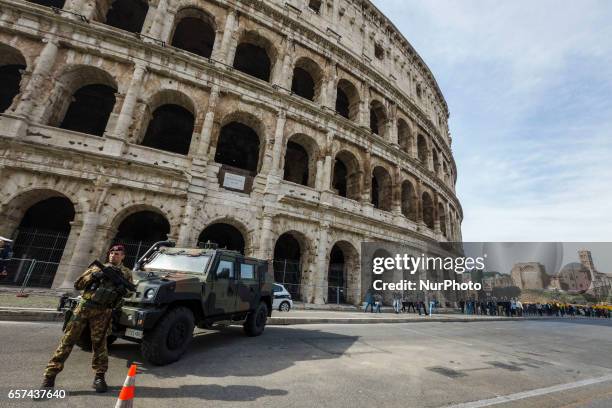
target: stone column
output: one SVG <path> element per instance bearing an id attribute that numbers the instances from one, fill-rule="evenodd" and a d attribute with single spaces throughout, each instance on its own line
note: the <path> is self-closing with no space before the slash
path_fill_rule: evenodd
<path id="1" fill-rule="evenodd" d="M 423 220 L 423 216 L 422 193 L 422 180 L 418 179 L 415 187 L 417 199 L 416 202 L 416 222 L 419 226 L 423 226 L 424 225 Z"/>
<path id="2" fill-rule="evenodd" d="M 331 189 L 332 167 L 332 158 L 329 154 L 325 156 L 325 157 L 323 165 L 323 176 L 321 186 L 321 190 L 326 191 Z"/>
<path id="3" fill-rule="evenodd" d="M 336 90 L 337 74 L 337 68 L 335 62 L 330 62 L 326 73 L 324 77 L 325 79 L 325 83 L 322 87 L 321 95 L 322 95 L 320 102 L 322 106 L 327 107 L 334 112 L 335 108 L 337 92 Z"/>
<path id="4" fill-rule="evenodd" d="M 320 227 L 316 250 L 314 282 L 311 282 L 314 290 L 314 298 L 313 303 L 318 304 L 324 304 L 326 301 L 328 293 L 328 279 L 327 274 L 328 270 L 327 257 L 328 247 L 329 223 L 323 222 Z"/>
<path id="5" fill-rule="evenodd" d="M 392 211 L 394 214 L 401 215 L 402 211 L 401 210 L 401 200 L 402 196 L 401 185 L 401 168 L 398 163 L 394 169 L 393 179 L 392 196 Z"/>
<path id="6" fill-rule="evenodd" d="M 188 199 L 182 217 L 182 221 L 179 227 L 178 237 L 177 242 L 177 247 L 186 247 L 190 246 L 190 237 L 191 233 L 192 221 L 194 218 L 195 208 L 196 206 L 192 199 Z M 198 243 L 194 243 L 195 246 Z"/>
<path id="7" fill-rule="evenodd" d="M 390 117 L 387 123 L 387 141 L 395 146 L 399 146 L 398 133 L 398 127 L 397 108 L 394 104 L 390 109 Z"/>
<path id="8" fill-rule="evenodd" d="M 211 59 L 214 60 L 222 60 L 221 49 L 221 47 L 223 36 L 224 31 L 220 29 L 217 29 L 215 33 L 215 39 L 211 55 Z"/>
<path id="9" fill-rule="evenodd" d="M 286 113 L 284 110 L 280 110 L 278 114 L 272 149 L 266 146 L 266 153 L 264 157 L 264 162 L 262 166 L 262 173 L 272 173 L 280 176 L 281 172 L 280 164 L 283 146 L 284 146 L 284 129 L 286 121 Z M 272 152 L 271 158 L 269 155 L 270 149 Z M 269 139 L 268 143 L 270 143 Z"/>
<path id="10" fill-rule="evenodd" d="M 272 79 L 272 83 L 277 85 L 291 92 L 291 88 L 293 76 L 291 71 L 294 61 L 293 57 L 295 53 L 294 46 L 292 38 L 287 38 L 286 43 L 283 54 L 279 58 L 282 62 L 280 69 L 275 69 L 275 78 Z"/>
<path id="11" fill-rule="evenodd" d="M 104 135 L 114 143 L 109 144 L 105 144 L 105 151 L 111 154 L 117 155 L 121 153 L 121 148 L 127 139 L 129 128 L 132 123 L 134 111 L 146 69 L 145 65 L 137 64 L 135 67 L 131 82 L 127 91 L 115 126 L 110 135 Z"/>
<path id="12" fill-rule="evenodd" d="M 163 28 L 165 23 L 166 15 L 168 7 L 168 0 L 159 0 L 155 13 L 154 19 L 150 29 L 147 35 L 153 38 L 157 39 L 162 40 L 162 36 Z"/>
<path id="13" fill-rule="evenodd" d="M 201 131 L 200 136 L 199 144 L 196 151 L 195 157 L 201 160 L 208 161 L 208 152 L 212 135 L 216 108 L 219 100 L 220 92 L 220 88 L 218 85 L 214 85 L 211 89 L 209 97 L 208 105 Z"/>
<path id="14" fill-rule="evenodd" d="M 94 248 L 93 245 L 99 221 L 99 214 L 93 211 L 83 214 L 83 222 L 75 244 L 72 256 L 66 269 L 66 273 L 61 276 L 56 276 L 54 282 L 54 287 L 56 287 L 55 283 L 62 279 L 59 288 L 64 289 L 74 289 L 74 282 L 84 271 L 90 264 Z"/>
<path id="15" fill-rule="evenodd" d="M 362 99 L 360 109 L 360 118 L 359 123 L 360 125 L 369 129 L 370 127 L 370 110 L 369 103 L 370 105 L 369 96 L 369 87 L 367 83 L 364 83 L 362 87 Z"/>
<path id="16" fill-rule="evenodd" d="M 48 103 L 49 95 L 41 91 L 48 84 L 53 82 L 50 77 L 50 73 L 57 58 L 59 48 L 59 44 L 57 40 L 43 39 L 43 42 L 46 43 L 37 59 L 32 72 L 30 81 L 27 84 L 15 109 L 15 114 L 31 119 L 32 113 L 40 106 Z"/>
<path id="17" fill-rule="evenodd" d="M 272 240 L 273 234 L 273 216 L 270 214 L 264 214 L 262 219 L 260 236 L 259 243 L 259 250 L 257 256 L 261 259 L 266 259 L 271 260 L 273 256 L 272 252 L 273 248 Z"/>
<path id="18" fill-rule="evenodd" d="M 237 24 L 237 20 L 238 16 L 236 11 L 230 11 L 226 18 L 226 22 L 220 47 L 218 58 L 222 62 L 228 65 L 232 65 L 232 61 L 230 59 L 230 46 Z M 232 59 L 233 61 L 233 54 Z"/>
<path id="19" fill-rule="evenodd" d="M 372 175 L 371 162 L 370 149 L 368 148 L 364 162 L 364 176 L 363 183 L 362 202 L 364 203 L 371 204 Z"/>

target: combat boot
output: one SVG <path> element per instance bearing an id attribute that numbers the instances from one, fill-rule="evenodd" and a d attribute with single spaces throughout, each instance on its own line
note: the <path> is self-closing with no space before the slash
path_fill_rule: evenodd
<path id="1" fill-rule="evenodd" d="M 55 376 L 49 376 L 45 375 L 43 381 L 41 385 L 41 388 L 54 388 L 55 384 Z"/>
<path id="2" fill-rule="evenodd" d="M 99 393 L 103 393 L 107 392 L 108 388 L 108 387 L 105 381 L 105 376 L 103 373 L 96 374 L 92 386 L 98 394 Z"/>

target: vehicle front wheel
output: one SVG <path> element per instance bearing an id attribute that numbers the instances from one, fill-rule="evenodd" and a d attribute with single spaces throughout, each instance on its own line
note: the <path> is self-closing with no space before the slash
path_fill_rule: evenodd
<path id="1" fill-rule="evenodd" d="M 286 312 L 290 311 L 290 307 L 291 309 L 289 302 L 285 301 L 281 303 L 279 307 L 279 311 Z"/>
<path id="2" fill-rule="evenodd" d="M 164 315 L 153 329 L 144 333 L 141 348 L 141 352 L 144 358 L 155 365 L 165 365 L 178 360 L 184 354 L 192 340 L 195 323 L 193 314 L 191 310 L 185 307 L 179 307 L 169 311 Z"/>
<path id="3" fill-rule="evenodd" d="M 249 314 L 245 323 L 243 327 L 246 334 L 251 337 L 259 336 L 263 333 L 267 320 L 268 310 L 267 305 L 262 301 L 255 310 Z"/>

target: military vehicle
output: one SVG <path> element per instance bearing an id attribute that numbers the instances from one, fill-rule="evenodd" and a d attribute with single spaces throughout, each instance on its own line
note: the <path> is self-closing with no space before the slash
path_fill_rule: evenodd
<path id="1" fill-rule="evenodd" d="M 207 244 L 200 248 L 175 248 L 172 242 L 165 241 L 154 244 L 137 262 L 132 273 L 137 290 L 124 298 L 123 305 L 113 311 L 112 332 L 108 339 L 110 345 L 117 337 L 140 343 L 142 356 L 152 364 L 163 365 L 179 360 L 187 349 L 192 339 L 195 326 L 208 329 L 220 325 L 242 324 L 247 336 L 258 336 L 264 331 L 265 325 L 272 312 L 272 291 L 273 273 L 269 262 L 246 257 L 235 251 L 217 248 L 214 244 Z M 62 298 L 59 309 L 66 311 L 72 310 L 78 304 L 79 298 Z M 76 343 L 86 350 L 91 347 L 89 330 L 84 330 L 81 341 Z"/>

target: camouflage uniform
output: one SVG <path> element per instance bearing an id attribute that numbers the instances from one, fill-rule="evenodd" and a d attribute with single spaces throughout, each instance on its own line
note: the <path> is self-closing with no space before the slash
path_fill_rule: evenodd
<path id="1" fill-rule="evenodd" d="M 93 352 L 92 367 L 96 374 L 104 374 L 108 368 L 108 356 L 106 339 L 111 329 L 110 321 L 113 308 L 97 305 L 91 301 L 94 291 L 87 289 L 96 278 L 92 275 L 99 271 L 98 267 L 92 266 L 83 273 L 76 281 L 74 287 L 78 290 L 84 290 L 81 301 L 74 311 L 72 318 L 65 329 L 65 333 L 47 366 L 45 372 L 45 377 L 54 377 L 64 368 L 64 363 L 69 356 L 73 347 L 80 338 L 84 328 L 89 325 L 91 333 L 91 339 Z M 127 267 L 119 265 L 121 272 L 128 281 L 133 282 L 131 272 Z M 105 280 L 99 285 L 113 285 Z M 108 263 L 104 266 L 113 266 Z"/>

